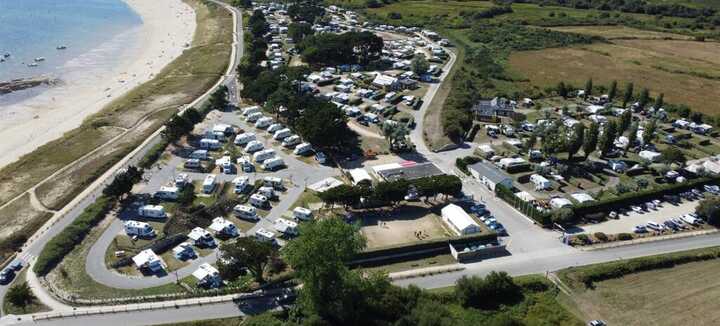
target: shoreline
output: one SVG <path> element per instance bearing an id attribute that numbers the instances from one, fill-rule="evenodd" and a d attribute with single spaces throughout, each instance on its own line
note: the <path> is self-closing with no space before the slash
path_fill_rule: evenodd
<path id="1" fill-rule="evenodd" d="M 3 154 L 0 158 L 0 168 L 12 163 L 22 156 L 80 126 L 86 118 L 103 109 L 106 105 L 138 86 L 150 80 L 168 64 L 181 55 L 192 41 L 196 28 L 195 13 L 192 8 L 181 0 L 123 0 L 143 21 L 141 26 L 124 32 L 93 50 L 67 62 L 66 66 L 76 71 L 67 78 L 62 86 L 50 88 L 35 96 L 9 105 L 0 109 L 0 150 Z M 94 58 L 112 58 L 112 65 L 98 65 Z"/>

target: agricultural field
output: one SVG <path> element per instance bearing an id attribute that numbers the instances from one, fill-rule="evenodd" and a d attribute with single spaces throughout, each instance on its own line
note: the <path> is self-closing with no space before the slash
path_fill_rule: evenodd
<path id="1" fill-rule="evenodd" d="M 591 319 L 600 318 L 606 320 L 611 325 L 676 325 L 686 323 L 701 325 L 710 325 L 720 323 L 720 312 L 716 310 L 716 299 L 720 294 L 720 280 L 716 276 L 720 268 L 718 261 L 710 261 L 690 263 L 670 268 L 631 274 L 624 277 L 595 283 L 595 289 L 574 289 L 572 299 L 575 310 Z"/>
<path id="2" fill-rule="evenodd" d="M 720 59 L 717 55 L 720 51 L 720 43 L 665 40 L 617 40 L 612 43 L 603 43 L 563 48 L 556 48 L 533 51 L 516 52 L 510 56 L 508 66 L 512 72 L 526 76 L 532 86 L 537 88 L 554 87 L 560 81 L 569 82 L 580 87 L 589 77 L 599 84 L 609 84 L 613 79 L 621 83 L 634 82 L 637 87 L 645 87 L 651 90 L 651 97 L 663 92 L 667 102 L 688 105 L 695 110 L 712 115 L 717 113 L 716 101 L 720 96 Z"/>

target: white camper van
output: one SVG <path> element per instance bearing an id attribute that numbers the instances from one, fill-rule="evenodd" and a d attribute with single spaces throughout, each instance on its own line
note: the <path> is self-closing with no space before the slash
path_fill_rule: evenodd
<path id="1" fill-rule="evenodd" d="M 312 147 L 310 143 L 302 143 L 298 145 L 297 145 L 293 151 L 293 154 L 298 155 L 304 155 L 309 153 L 312 151 Z"/>
<path id="2" fill-rule="evenodd" d="M 270 242 L 274 241 L 275 237 L 274 233 L 263 228 L 259 228 L 259 229 L 255 231 L 255 236 L 257 240 L 265 242 Z"/>
<path id="3" fill-rule="evenodd" d="M 256 140 L 256 135 L 253 133 L 246 133 L 248 132 L 237 135 L 235 138 L 234 143 L 234 144 L 239 146 L 240 145 L 244 145 L 251 141 Z"/>
<path id="4" fill-rule="evenodd" d="M 261 208 L 266 207 L 268 203 L 268 198 L 262 195 L 258 194 L 254 194 L 250 196 L 249 203 L 253 206 Z"/>
<path id="5" fill-rule="evenodd" d="M 261 129 L 267 128 L 268 127 L 272 124 L 274 119 L 271 117 L 262 117 L 255 122 L 255 127 Z"/>
<path id="6" fill-rule="evenodd" d="M 127 235 L 131 237 L 135 236 L 145 238 L 150 238 L 155 236 L 155 231 L 150 224 L 143 222 L 136 221 L 132 220 L 124 221 L 123 227 L 124 225 L 124 230 Z"/>
<path id="7" fill-rule="evenodd" d="M 275 132 L 273 136 L 273 139 L 277 140 L 281 140 L 292 135 L 292 131 L 288 128 L 284 128 Z"/>
<path id="8" fill-rule="evenodd" d="M 190 158 L 195 159 L 202 160 L 206 160 L 208 157 L 208 151 L 206 150 L 195 150 L 190 154 Z"/>
<path id="9" fill-rule="evenodd" d="M 142 217 L 151 218 L 162 218 L 166 217 L 166 214 L 164 210 L 163 206 L 157 205 L 142 205 L 138 210 L 138 215 Z"/>
<path id="10" fill-rule="evenodd" d="M 293 217 L 297 220 L 304 221 L 308 221 L 312 219 L 313 215 L 311 210 L 307 208 L 301 207 L 296 207 L 293 211 Z"/>
<path id="11" fill-rule="evenodd" d="M 297 135 L 291 135 L 283 140 L 282 142 L 282 146 L 287 147 L 292 147 L 302 142 L 299 136 Z"/>
<path id="12" fill-rule="evenodd" d="M 282 124 L 276 123 L 274 123 L 269 126 L 267 130 L 269 133 L 273 133 L 284 128 Z"/>
<path id="13" fill-rule="evenodd" d="M 257 215 L 257 211 L 255 207 L 243 205 L 236 205 L 233 209 L 233 211 L 234 215 L 241 219 L 243 219 L 253 221 L 257 221 L 259 220 L 259 216 Z"/>
<path id="14" fill-rule="evenodd" d="M 259 119 L 263 117 L 263 114 L 260 112 L 256 112 L 248 115 L 245 120 L 248 122 L 253 123 L 257 121 Z"/>
<path id="15" fill-rule="evenodd" d="M 205 178 L 203 182 L 203 192 L 207 194 L 212 193 L 216 186 L 216 176 L 212 174 L 208 174 Z"/>
<path id="16" fill-rule="evenodd" d="M 178 197 L 179 192 L 179 188 L 175 186 L 167 187 L 169 186 L 162 186 L 160 189 L 153 194 L 154 197 L 159 199 L 168 200 L 176 200 Z"/>
<path id="17" fill-rule="evenodd" d="M 273 225 L 276 230 L 284 234 L 291 235 L 297 235 L 298 233 L 298 225 L 296 222 L 292 221 L 282 218 L 278 218 Z"/>
<path id="18" fill-rule="evenodd" d="M 247 116 L 251 114 L 260 112 L 260 107 L 258 106 L 250 106 L 252 107 L 247 107 L 242 110 L 242 114 L 243 116 Z"/>
<path id="19" fill-rule="evenodd" d="M 248 153 L 253 153 L 264 149 L 264 145 L 260 142 L 256 140 L 255 140 L 248 142 L 244 149 L 245 152 Z"/>
<path id="20" fill-rule="evenodd" d="M 186 160 L 184 164 L 184 167 L 188 169 L 197 169 L 201 167 L 201 161 L 198 159 L 192 158 L 187 160 Z"/>
<path id="21" fill-rule="evenodd" d="M 259 163 L 261 163 L 271 158 L 275 157 L 276 153 L 274 149 L 266 149 L 253 153 L 253 158 L 254 162 Z"/>
<path id="22" fill-rule="evenodd" d="M 269 199 L 272 198 L 274 198 L 276 195 L 273 187 L 263 186 L 257 190 L 257 194 L 264 196 Z"/>
<path id="23" fill-rule="evenodd" d="M 272 187 L 275 189 L 284 189 L 283 180 L 282 178 L 269 176 L 263 178 L 263 185 L 265 186 Z"/>
<path id="24" fill-rule="evenodd" d="M 273 171 L 285 166 L 285 164 L 281 157 L 275 157 L 264 161 L 261 166 L 263 170 L 272 171 Z"/>
<path id="25" fill-rule="evenodd" d="M 221 145 L 220 141 L 216 139 L 211 139 L 205 138 L 200 140 L 200 148 L 211 150 L 220 149 Z"/>
<path id="26" fill-rule="evenodd" d="M 235 178 L 232 182 L 234 186 L 234 191 L 236 194 L 244 192 L 249 185 L 250 181 L 249 177 L 245 176 L 240 176 Z"/>

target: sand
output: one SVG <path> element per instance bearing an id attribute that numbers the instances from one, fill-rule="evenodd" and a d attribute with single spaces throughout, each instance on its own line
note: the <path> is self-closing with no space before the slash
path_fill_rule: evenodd
<path id="1" fill-rule="evenodd" d="M 36 96 L 0 109 L 0 168 L 15 161 L 20 157 L 78 127 L 84 119 L 100 110 L 112 100 L 124 94 L 133 88 L 151 79 L 165 66 L 180 55 L 192 41 L 196 26 L 195 14 L 191 7 L 180 0 L 123 0 L 142 18 L 143 24 L 139 27 L 122 34 L 110 40 L 98 48 L 66 63 L 71 68 L 75 67 L 77 72 L 62 78 L 65 84 L 47 90 Z M 106 50 L 118 55 L 116 64 L 111 65 L 98 63 L 93 59 L 107 54 Z"/>

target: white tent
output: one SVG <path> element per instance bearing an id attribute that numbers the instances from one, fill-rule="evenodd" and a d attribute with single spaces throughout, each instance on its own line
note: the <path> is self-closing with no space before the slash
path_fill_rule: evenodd
<path id="1" fill-rule="evenodd" d="M 447 224 L 459 235 L 469 234 L 482 232 L 480 226 L 460 207 L 454 204 L 449 204 L 448 206 L 444 207 L 441 211 L 443 221 Z"/>

